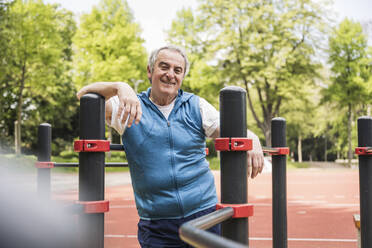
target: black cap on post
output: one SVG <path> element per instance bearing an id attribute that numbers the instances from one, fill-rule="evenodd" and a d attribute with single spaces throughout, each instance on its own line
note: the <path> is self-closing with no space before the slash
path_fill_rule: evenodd
<path id="1" fill-rule="evenodd" d="M 367 155 L 359 155 L 359 176 L 360 184 L 359 182 L 360 192 L 360 205 L 361 243 L 361 248 L 367 248 L 372 247 L 372 185 L 372 153 Z M 372 147 L 372 117 L 366 116 L 358 118 L 358 147 Z"/>
<path id="2" fill-rule="evenodd" d="M 247 203 L 247 194 L 248 190 L 247 179 L 247 155 L 246 151 L 238 151 L 230 152 L 221 152 L 221 203 L 234 204 L 242 204 Z M 247 137 L 246 114 L 246 91 L 242 88 L 234 86 L 222 88 L 220 95 L 220 137 Z M 222 223 L 222 236 L 244 244 L 248 244 L 248 218 L 237 218 L 228 220 Z"/>

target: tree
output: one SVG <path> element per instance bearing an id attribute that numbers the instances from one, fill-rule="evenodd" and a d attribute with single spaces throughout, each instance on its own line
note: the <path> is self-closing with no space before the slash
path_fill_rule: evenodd
<path id="1" fill-rule="evenodd" d="M 4 119 L 0 126 L 5 129 L 6 136 L 11 137 L 13 133 L 13 123 L 17 120 L 18 128 L 15 133 L 19 135 L 16 144 L 16 151 L 19 152 L 21 147 L 21 136 L 26 137 L 21 130 L 25 122 L 38 125 L 41 120 L 45 121 L 56 119 L 58 115 L 66 114 L 66 118 L 70 115 L 67 111 L 77 105 L 72 102 L 69 107 L 61 108 L 61 112 L 52 111 L 57 104 L 58 97 L 64 97 L 72 95 L 65 91 L 60 93 L 61 89 L 70 91 L 74 89 L 67 86 L 71 83 L 68 72 L 71 58 L 71 37 L 76 28 L 72 17 L 72 13 L 64 10 L 59 10 L 57 5 L 45 4 L 41 1 L 34 1 L 15 1 L 9 8 L 9 18 L 5 31 L 8 37 L 7 52 L 3 58 L 0 92 L 6 100 L 3 106 Z M 28 141 L 25 146 L 31 147 L 35 141 L 36 137 L 27 137 Z M 62 118 L 57 122 L 61 125 L 70 121 Z M 29 126 L 29 129 L 35 129 L 35 126 Z M 48 108 L 50 111 L 42 111 Z"/>
<path id="2" fill-rule="evenodd" d="M 74 81 L 78 87 L 97 81 L 124 81 L 134 86 L 134 82 L 138 80 L 146 81 L 146 52 L 143 46 L 143 40 L 140 36 L 141 31 L 139 25 L 134 22 L 132 13 L 126 1 L 124 0 L 102 0 L 98 6 L 93 7 L 91 13 L 82 15 L 80 21 L 80 26 L 74 38 L 74 42 L 76 49 L 76 54 L 74 57 L 74 63 L 76 71 Z M 144 87 L 139 87 L 142 89 L 147 85 L 143 84 Z"/>
<path id="3" fill-rule="evenodd" d="M 264 133 L 267 145 L 271 146 L 271 119 L 279 115 L 282 104 L 305 95 L 306 84 L 312 84 L 320 64 L 314 60 L 315 50 L 326 22 L 323 18 L 323 12 L 321 6 L 309 0 L 294 1 L 290 0 L 281 1 L 235 0 L 203 0 L 199 8 L 196 18 L 202 27 L 196 37 L 198 44 L 204 45 L 202 51 L 209 53 L 206 64 L 215 64 L 215 68 L 221 76 L 222 85 L 232 84 L 244 87 L 247 92 L 249 107 L 258 126 Z M 178 18 L 179 26 L 189 27 L 183 18 Z M 187 32 L 177 32 L 187 42 Z M 258 99 L 258 106 L 253 100 L 256 94 Z"/>
<path id="4" fill-rule="evenodd" d="M 334 31 L 329 40 L 329 62 L 331 65 L 331 70 L 333 74 L 331 78 L 332 83 L 324 91 L 324 101 L 334 103 L 337 107 L 346 111 L 347 119 L 347 132 L 348 156 L 349 166 L 351 166 L 351 160 L 353 156 L 352 149 L 352 127 L 353 113 L 364 104 L 370 104 L 372 99 L 371 90 L 371 68 L 372 62 L 368 56 L 367 48 L 368 48 L 366 36 L 363 32 L 362 27 L 359 23 L 344 19 Z"/>

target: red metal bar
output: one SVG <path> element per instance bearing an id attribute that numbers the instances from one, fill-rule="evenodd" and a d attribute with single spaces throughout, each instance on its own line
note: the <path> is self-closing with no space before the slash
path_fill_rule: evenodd
<path id="1" fill-rule="evenodd" d="M 372 147 L 356 147 L 355 150 L 355 154 L 360 155 L 372 155 Z"/>
<path id="2" fill-rule="evenodd" d="M 233 208 L 234 212 L 232 218 L 245 218 L 253 216 L 253 205 L 251 204 L 226 204 L 218 203 L 216 206 L 216 210 L 218 210 L 224 208 L 229 207 Z"/>
<path id="3" fill-rule="evenodd" d="M 270 155 L 288 155 L 290 151 L 289 147 L 278 147 L 274 148 L 268 147 L 263 147 L 263 153 L 266 153 Z"/>
<path id="4" fill-rule="evenodd" d="M 102 201 L 77 201 L 77 204 L 83 205 L 84 209 L 84 213 L 89 214 L 97 213 L 101 213 L 108 212 L 109 210 L 109 202 L 108 200 L 104 200 Z"/>
<path id="5" fill-rule="evenodd" d="M 110 141 L 106 140 L 76 140 L 74 143 L 74 151 L 77 152 L 106 152 L 110 151 Z"/>
<path id="6" fill-rule="evenodd" d="M 252 150 L 252 140 L 247 138 L 243 138 L 238 137 L 234 138 L 216 138 L 215 141 L 215 149 L 218 151 L 247 151 Z"/>
<path id="7" fill-rule="evenodd" d="M 39 169 L 44 168 L 54 168 L 55 163 L 53 162 L 44 162 L 38 161 L 35 163 L 35 167 Z"/>

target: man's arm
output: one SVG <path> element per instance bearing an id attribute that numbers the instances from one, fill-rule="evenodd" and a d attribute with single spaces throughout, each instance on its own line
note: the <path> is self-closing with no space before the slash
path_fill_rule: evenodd
<path id="1" fill-rule="evenodd" d="M 255 178 L 258 174 L 262 172 L 264 164 L 264 160 L 262 148 L 258 137 L 254 133 L 249 130 L 247 130 L 247 138 L 252 139 L 252 150 L 248 151 L 247 152 L 247 160 L 248 172 L 248 176 L 251 176 L 251 178 Z M 218 127 L 210 137 L 214 139 L 220 137 L 220 128 Z"/>
<path id="2" fill-rule="evenodd" d="M 135 120 L 135 123 L 138 124 L 142 116 L 142 112 L 141 105 L 137 96 L 133 89 L 126 83 L 122 82 L 97 82 L 86 86 L 81 89 L 77 94 L 77 98 L 80 99 L 84 94 L 91 93 L 96 93 L 102 95 L 107 100 L 114 96 L 118 95 L 119 101 L 119 108 L 117 112 L 117 118 L 121 118 L 123 111 L 122 123 L 124 124 L 129 115 L 128 125 L 128 129 L 132 124 L 133 120 Z M 106 120 L 111 118 L 112 109 L 110 109 L 110 104 L 106 104 L 106 111 L 109 113 L 106 116 Z"/>

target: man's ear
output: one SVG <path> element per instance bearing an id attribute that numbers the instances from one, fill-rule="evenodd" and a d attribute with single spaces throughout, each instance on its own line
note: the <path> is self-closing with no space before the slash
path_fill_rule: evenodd
<path id="1" fill-rule="evenodd" d="M 147 67 L 147 75 L 150 82 L 151 84 L 151 79 L 152 75 L 149 65 Z"/>

